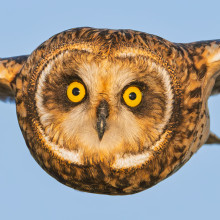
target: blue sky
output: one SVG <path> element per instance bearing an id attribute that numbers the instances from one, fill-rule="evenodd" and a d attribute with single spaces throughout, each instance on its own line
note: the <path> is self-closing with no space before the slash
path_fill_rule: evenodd
<path id="1" fill-rule="evenodd" d="M 28 151 L 18 125 L 14 104 L 0 103 L 0 219 L 8 220 L 15 219 L 23 220 L 30 219 L 34 220 L 45 219 L 107 219 L 149 219 L 153 220 L 162 219 L 185 219 L 220 219 L 220 171 L 220 146 L 214 145 L 205 145 L 192 158 L 187 164 L 174 175 L 150 189 L 131 196 L 107 196 L 79 192 L 61 184 L 44 172 L 34 160 Z M 2 0 L 0 14 L 1 27 L 0 42 L 0 57 L 5 57 L 29 54 L 40 44 L 53 35 L 66 29 L 83 26 L 114 28 L 129 28 L 155 34 L 175 42 L 187 42 L 220 38 L 220 1 L 196 1 L 180 1 L 149 1 L 145 0 L 127 1 L 101 1 L 96 0 L 90 1 L 52 1 L 42 0 L 34 1 L 16 0 L 6 1 Z M 220 106 L 220 97 L 216 96 L 209 100 L 211 120 L 211 129 L 220 135 L 220 116 L 218 115 Z"/>

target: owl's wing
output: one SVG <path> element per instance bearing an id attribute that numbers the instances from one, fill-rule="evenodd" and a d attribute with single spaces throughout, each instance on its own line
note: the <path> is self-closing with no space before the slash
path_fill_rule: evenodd
<path id="1" fill-rule="evenodd" d="M 215 84 L 212 91 L 211 95 L 215 95 L 220 93 L 220 77 L 219 75 L 216 79 Z"/>
<path id="2" fill-rule="evenodd" d="M 198 80 L 201 80 L 203 84 L 204 94 L 205 92 L 207 96 L 218 94 L 220 93 L 220 40 L 212 40 L 208 41 L 203 41 L 185 44 L 179 44 L 183 51 L 184 56 L 187 58 L 187 56 L 191 57 L 193 61 L 193 65 L 192 67 L 197 74 L 198 76 Z M 216 135 L 214 133 L 210 132 L 208 139 L 205 144 L 220 144 L 220 138 Z M 206 88 L 211 88 L 211 91 L 210 89 Z"/>
<path id="3" fill-rule="evenodd" d="M 198 74 L 198 79 L 202 80 L 205 79 L 204 82 L 208 84 L 213 84 L 213 87 L 210 95 L 212 95 L 220 93 L 220 38 L 219 40 L 201 41 L 192 43 L 184 44 L 179 44 L 181 48 L 185 51 L 187 51 L 186 54 L 193 58 L 194 64 L 193 62 L 193 66 L 196 70 Z"/>
<path id="4" fill-rule="evenodd" d="M 15 95 L 15 93 L 13 87 L 13 81 L 16 77 L 16 76 L 20 71 L 23 65 L 26 61 L 28 57 L 27 55 L 23 56 L 20 56 L 7 58 L 1 59 L 0 57 L 0 100 L 4 101 L 9 100 L 13 100 Z"/>
<path id="5" fill-rule="evenodd" d="M 215 135 L 214 133 L 210 132 L 210 134 L 208 140 L 207 139 L 206 144 L 220 144 L 220 138 Z"/>

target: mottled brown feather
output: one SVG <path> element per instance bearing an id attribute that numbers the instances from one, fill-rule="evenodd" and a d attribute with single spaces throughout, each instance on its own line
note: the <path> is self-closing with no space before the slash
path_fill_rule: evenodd
<path id="1" fill-rule="evenodd" d="M 219 139 L 210 133 L 207 100 L 212 93 L 219 93 L 220 47 L 219 40 L 181 44 L 176 44 L 156 36 L 133 30 L 120 30 L 98 29 L 88 27 L 71 29 L 58 34 L 41 44 L 29 57 L 28 61 L 23 60 L 24 65 L 20 73 L 16 75 L 14 70 L 12 79 L 2 82 L 2 90 L 9 96 L 16 92 L 17 113 L 20 126 L 30 152 L 42 168 L 60 182 L 76 189 L 89 192 L 116 195 L 122 195 L 136 193 L 151 187 L 172 174 L 185 164 L 198 149 L 205 143 L 219 143 Z M 120 127 L 115 136 L 123 137 L 120 143 L 112 148 L 107 143 L 108 149 L 95 147 L 91 147 L 89 143 L 94 144 L 97 139 L 93 124 L 97 116 L 97 108 L 104 98 L 109 107 L 108 127 L 106 134 L 117 121 Z M 119 99 L 125 88 L 137 80 L 145 84 L 143 92 L 145 98 L 139 108 L 129 110 L 123 102 L 123 98 Z M 66 98 L 66 86 L 77 76 L 88 88 L 88 97 L 80 104 L 70 104 Z M 145 160 L 135 162 L 126 162 L 132 166 L 115 166 L 116 161 L 125 161 L 138 155 L 147 156 Z M 172 109 L 165 126 L 161 130 L 157 127 L 165 117 L 165 110 L 170 97 Z M 121 83 L 129 79 L 129 83 L 122 88 L 118 85 L 111 90 L 111 85 L 117 82 L 117 76 L 126 72 L 127 76 Z M 55 144 L 76 154 L 75 163 L 66 157 L 66 151 L 58 154 L 59 149 L 54 146 Z M 124 131 L 136 131 L 138 138 L 130 140 L 130 133 L 121 133 Z M 118 112 L 122 112 L 121 116 L 127 116 L 124 121 L 132 122 L 134 124 L 127 124 L 120 120 Z M 73 140 L 75 126 L 79 121 L 83 127 L 76 129 L 77 136 Z M 86 132 L 90 132 L 85 141 L 80 139 Z M 124 71 L 113 73 L 116 67 Z M 109 137 L 110 142 L 114 143 L 114 137 Z M 11 86 L 13 78 L 17 85 Z M 91 81 L 92 74 L 98 77 Z M 96 87 L 91 87 L 94 80 Z M 118 94 L 113 94 L 119 87 Z M 167 87 L 163 84 L 163 80 L 167 83 Z M 84 111 L 90 114 L 82 115 Z M 150 146 L 144 146 L 148 142 Z M 82 155 L 77 153 L 83 151 Z M 41 79 L 44 73 L 45 78 Z M 78 134 L 77 129 L 81 129 Z M 0 64 L 3 67 L 2 60 Z M 74 117 L 70 117 L 73 113 Z"/>
<path id="2" fill-rule="evenodd" d="M 28 57 L 29 56 L 16 56 L 18 57 L 13 57 L 1 59 L 0 57 L 0 100 L 6 101 L 7 100 L 14 100 L 15 96 L 15 88 L 13 88 L 13 81 L 16 77 L 16 76 L 20 71 L 23 65 L 26 61 Z"/>

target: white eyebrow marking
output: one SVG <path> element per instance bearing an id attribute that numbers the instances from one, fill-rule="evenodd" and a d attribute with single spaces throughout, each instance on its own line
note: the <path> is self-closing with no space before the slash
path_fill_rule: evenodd
<path id="1" fill-rule="evenodd" d="M 128 57 L 133 57 L 137 56 L 137 54 L 132 52 L 121 52 L 116 55 L 119 57 L 125 58 Z"/>

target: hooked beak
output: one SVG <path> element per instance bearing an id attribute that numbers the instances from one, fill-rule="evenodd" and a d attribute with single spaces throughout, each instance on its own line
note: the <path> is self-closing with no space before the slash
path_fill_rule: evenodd
<path id="1" fill-rule="evenodd" d="M 97 123 L 96 127 L 98 134 L 99 140 L 101 141 L 105 131 L 106 127 L 106 119 L 108 118 L 109 114 L 109 106 L 107 101 L 106 100 L 102 100 L 99 105 L 97 109 Z"/>

